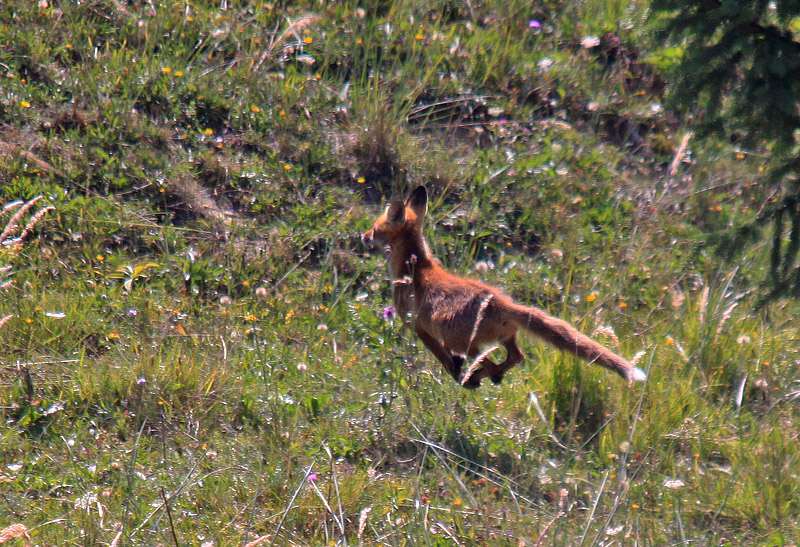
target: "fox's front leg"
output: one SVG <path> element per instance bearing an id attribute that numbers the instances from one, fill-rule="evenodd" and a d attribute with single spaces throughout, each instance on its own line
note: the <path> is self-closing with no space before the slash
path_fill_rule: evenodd
<path id="1" fill-rule="evenodd" d="M 458 357 L 453 355 L 434 337 L 429 334 L 418 326 L 416 326 L 415 331 L 416 333 L 426 346 L 442 364 L 447 372 L 458 382 L 460 383 L 461 366 L 463 365 L 464 359 Z M 478 387 L 470 385 L 468 387 Z"/>
<path id="2" fill-rule="evenodd" d="M 408 322 L 410 313 L 413 309 L 413 298 L 414 300 L 413 286 L 409 278 L 406 278 L 392 281 L 392 301 L 398 317 L 399 316 L 405 326 Z"/>

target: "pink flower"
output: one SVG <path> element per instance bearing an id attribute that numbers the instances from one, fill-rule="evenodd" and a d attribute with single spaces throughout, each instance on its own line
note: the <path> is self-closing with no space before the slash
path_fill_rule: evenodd
<path id="1" fill-rule="evenodd" d="M 318 479 L 318 475 L 314 472 L 312 472 L 308 474 L 306 478 L 306 482 L 311 483 L 316 482 Z"/>
<path id="2" fill-rule="evenodd" d="M 388 306 L 383 308 L 383 316 L 384 320 L 390 320 L 395 318 L 396 316 L 396 311 L 392 306 Z"/>
<path id="3" fill-rule="evenodd" d="M 542 24 L 539 20 L 531 19 L 528 24 L 529 28 L 538 30 L 542 28 Z"/>

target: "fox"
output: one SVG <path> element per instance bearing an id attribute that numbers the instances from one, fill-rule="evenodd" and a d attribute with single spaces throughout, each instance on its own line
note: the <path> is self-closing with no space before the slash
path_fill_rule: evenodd
<path id="1" fill-rule="evenodd" d="M 428 192 L 424 186 L 419 186 L 411 192 L 405 202 L 399 199 L 391 202 L 369 230 L 361 236 L 362 243 L 371 250 L 381 245 L 388 249 L 388 264 L 392 282 L 392 299 L 397 315 L 413 324 L 415 333 L 457 383 L 466 388 L 476 389 L 487 376 L 494 385 L 499 385 L 508 371 L 522 361 L 525 356 L 518 346 L 518 333 L 521 328 L 555 347 L 613 371 L 632 384 L 647 380 L 645 372 L 626 359 L 581 332 L 571 324 L 538 308 L 517 303 L 499 289 L 478 281 L 448 273 L 432 254 L 423 235 L 423 229 L 428 207 Z M 497 343 L 505 348 L 506 358 L 498 364 L 488 357 L 494 347 L 482 352 L 483 347 Z M 467 371 L 463 370 L 467 357 L 474 361 Z"/>

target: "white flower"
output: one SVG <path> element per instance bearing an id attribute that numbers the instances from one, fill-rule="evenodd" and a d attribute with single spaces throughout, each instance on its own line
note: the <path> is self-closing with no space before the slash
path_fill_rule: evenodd
<path id="1" fill-rule="evenodd" d="M 585 37 L 581 39 L 580 43 L 582 47 L 589 49 L 600 45 L 601 41 L 599 37 L 591 35 Z"/>

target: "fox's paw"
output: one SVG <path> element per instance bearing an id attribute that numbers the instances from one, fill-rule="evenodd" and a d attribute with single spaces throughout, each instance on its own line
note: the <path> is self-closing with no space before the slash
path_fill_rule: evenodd
<path id="1" fill-rule="evenodd" d="M 452 367 L 450 372 L 456 381 L 461 381 L 461 372 L 466 360 L 465 356 L 458 354 L 451 354 L 451 361 Z"/>
<path id="2" fill-rule="evenodd" d="M 480 387 L 481 381 L 477 376 L 473 374 L 461 382 L 461 386 L 467 389 L 476 389 Z"/>
<path id="3" fill-rule="evenodd" d="M 504 373 L 501 373 L 490 376 L 491 383 L 495 385 L 499 385 L 501 384 L 504 377 Z"/>

